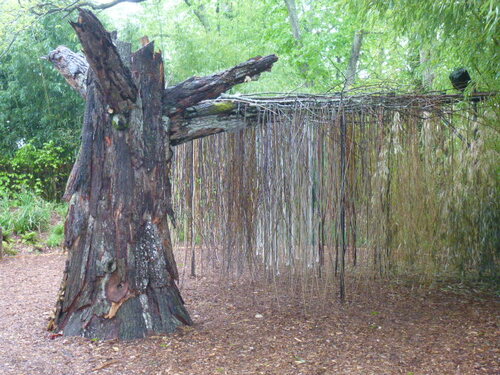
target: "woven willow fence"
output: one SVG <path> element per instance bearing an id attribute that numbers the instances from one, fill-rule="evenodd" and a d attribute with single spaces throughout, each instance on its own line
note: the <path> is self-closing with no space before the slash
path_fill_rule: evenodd
<path id="1" fill-rule="evenodd" d="M 268 278 L 284 277 L 292 282 L 314 279 L 340 282 L 340 297 L 344 295 L 345 274 L 381 275 L 386 276 L 402 274 L 432 279 L 443 277 L 496 277 L 498 273 L 498 187 L 492 171 L 499 158 L 494 150 L 484 146 L 484 140 L 497 136 L 489 124 L 497 120 L 498 102 L 480 94 L 467 102 L 459 95 L 373 95 L 357 96 L 236 97 L 223 99 L 237 102 L 241 113 L 257 125 L 239 133 L 217 135 L 176 147 L 173 167 L 174 207 L 177 217 L 176 241 L 186 249 L 185 265 L 190 264 L 193 275 L 208 262 L 224 272 L 240 274 L 249 270 L 255 277 L 264 275 Z"/>

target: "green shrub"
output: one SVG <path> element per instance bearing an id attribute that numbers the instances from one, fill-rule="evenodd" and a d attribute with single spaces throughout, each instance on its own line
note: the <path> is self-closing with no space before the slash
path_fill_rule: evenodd
<path id="1" fill-rule="evenodd" d="M 62 245 L 64 238 L 64 225 L 62 224 L 58 224 L 53 227 L 51 232 L 46 242 L 46 245 L 51 248 L 56 247 L 58 247 Z"/>
<path id="2" fill-rule="evenodd" d="M 58 203 L 57 205 L 56 203 L 54 208 L 56 213 L 63 219 L 66 217 L 68 209 L 68 205 L 65 203 Z"/>
<path id="3" fill-rule="evenodd" d="M 25 190 L 29 190 L 34 192 L 43 198 L 51 201 L 60 199 L 68 176 L 71 170 L 72 164 L 72 153 L 62 147 L 58 146 L 53 142 L 49 141 L 39 148 L 29 143 L 18 149 L 13 158 L 0 158 L 0 191 L 5 195 L 14 195 Z"/>
<path id="4" fill-rule="evenodd" d="M 38 241 L 38 236 L 37 232 L 27 232 L 21 236 L 21 238 L 24 243 L 31 244 L 36 244 Z"/>
<path id="5" fill-rule="evenodd" d="M 2 226 L 2 240 L 6 242 L 11 242 L 12 238 L 12 231 L 10 229 L 4 228 Z"/>
<path id="6" fill-rule="evenodd" d="M 9 255 L 17 255 L 18 253 L 18 251 L 14 249 L 13 249 L 11 244 L 7 242 L 3 242 L 3 248 L 4 254 Z"/>

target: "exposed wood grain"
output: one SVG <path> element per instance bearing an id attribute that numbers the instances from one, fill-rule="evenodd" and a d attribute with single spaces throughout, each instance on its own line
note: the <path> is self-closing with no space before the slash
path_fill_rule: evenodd
<path id="1" fill-rule="evenodd" d="M 86 83 L 88 68 L 88 63 L 84 55 L 79 53 L 75 53 L 66 47 L 64 46 L 60 46 L 49 53 L 49 55 L 43 58 L 48 60 L 53 63 L 55 67 L 62 75 L 66 80 L 70 86 L 74 88 L 82 97 L 86 98 Z"/>
<path id="2" fill-rule="evenodd" d="M 137 89 L 132 79 L 131 73 L 123 62 L 113 41 L 110 33 L 106 31 L 102 25 L 91 11 L 80 9 L 78 22 L 71 22 L 82 44 L 86 58 L 90 66 L 95 73 L 106 104 L 110 107 L 110 111 L 117 113 L 129 111 L 134 106 L 137 96 Z"/>

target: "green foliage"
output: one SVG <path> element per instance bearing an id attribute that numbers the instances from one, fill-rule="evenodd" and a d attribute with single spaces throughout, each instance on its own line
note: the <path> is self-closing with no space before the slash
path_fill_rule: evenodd
<path id="1" fill-rule="evenodd" d="M 489 0 L 467 1 L 444 0 L 440 1 L 424 0 L 383 1 L 375 0 L 364 0 L 360 1 L 343 1 L 348 5 L 347 9 L 356 16 L 368 18 L 370 27 L 385 24 L 394 30 L 400 37 L 405 39 L 408 51 L 430 50 L 431 54 L 430 60 L 421 67 L 417 73 L 421 73 L 422 69 L 431 68 L 436 75 L 436 88 L 449 88 L 448 74 L 457 67 L 466 67 L 471 74 L 472 78 L 483 91 L 490 90 L 498 90 L 499 86 L 498 82 L 500 67 L 499 51 L 500 19 L 500 5 L 496 2 Z"/>
<path id="2" fill-rule="evenodd" d="M 81 126 L 84 102 L 69 86 L 51 64 L 40 58 L 47 55 L 49 51 L 62 44 L 78 51 L 75 34 L 67 22 L 59 16 L 51 16 L 40 19 L 34 25 L 18 35 L 15 42 L 0 60 L 0 135 L 0 152 L 4 155 L 13 155 L 21 144 L 30 143 L 37 147 L 50 140 L 69 149 L 77 149 L 79 130 Z M 5 14 L 0 14 L 0 22 Z M 5 36 L 12 37 L 12 33 Z"/>
<path id="3" fill-rule="evenodd" d="M 158 47 L 165 53 L 169 82 L 178 82 L 193 75 L 202 75 L 223 69 L 257 55 L 276 53 L 280 58 L 271 75 L 263 75 L 259 81 L 243 85 L 234 90 L 243 92 L 270 91 L 286 92 L 292 90 L 318 92 L 337 91 L 342 89 L 354 35 L 359 31 L 365 32 L 358 68 L 359 74 L 358 87 L 382 83 L 393 86 L 410 85 L 413 89 L 422 87 L 422 76 L 429 71 L 435 78 L 433 88 L 438 89 L 452 89 L 447 76 L 455 67 L 464 66 L 468 68 L 479 88 L 483 90 L 498 89 L 498 67 L 499 6 L 488 0 L 473 2 L 459 2 L 448 0 L 440 2 L 408 0 L 397 2 L 366 0 L 356 2 L 341 0 L 296 0 L 301 34 L 300 41 L 294 38 L 285 1 L 266 0 L 257 2 L 213 0 L 193 0 L 190 7 L 183 1 L 154 0 L 143 3 L 144 11 L 138 19 L 128 20 L 120 33 L 137 46 L 138 37 L 146 34 L 156 41 Z M 429 58 L 422 60 L 421 53 L 430 53 Z M 202 14 L 203 23 L 197 15 Z"/>
<path id="4" fill-rule="evenodd" d="M 52 248 L 54 247 L 58 247 L 62 245 L 64 238 L 64 225 L 62 224 L 58 224 L 53 227 L 49 236 L 47 240 L 46 239 L 46 244 L 47 246 Z"/>
<path id="5" fill-rule="evenodd" d="M 3 244 L 3 248 L 4 254 L 14 256 L 18 254 L 18 251 L 14 249 L 10 243 L 4 241 Z"/>
<path id="6" fill-rule="evenodd" d="M 35 250 L 40 250 L 43 246 L 41 241 L 40 234 L 44 232 L 50 231 L 48 236 L 44 243 L 48 247 L 58 247 L 62 245 L 64 238 L 64 226 L 60 220 L 65 216 L 67 209 L 67 205 L 58 203 L 48 202 L 42 199 L 31 192 L 23 191 L 10 197 L 5 196 L 0 196 L 0 226 L 2 226 L 4 239 L 4 248 L 7 255 L 14 255 L 18 253 L 12 246 L 14 235 L 19 236 L 21 242 L 35 247 Z"/>
<path id="7" fill-rule="evenodd" d="M 2 234 L 4 243 L 5 242 L 10 242 L 12 239 L 12 230 L 6 228 L 2 228 Z"/>
<path id="8" fill-rule="evenodd" d="M 301 26 L 304 32 L 301 41 L 295 40 L 289 22 L 287 8 L 284 1 L 269 1 L 251 2 L 241 1 L 199 1 L 193 3 L 204 6 L 200 10 L 210 25 L 207 30 L 193 12 L 193 7 L 189 7 L 182 1 L 171 2 L 163 1 L 144 2 L 144 14 L 136 24 L 132 20 L 125 26 L 124 35 L 134 43 L 140 35 L 146 34 L 155 40 L 159 48 L 164 51 L 169 83 L 178 82 L 191 76 L 209 74 L 232 66 L 254 56 L 275 53 L 279 55 L 280 61 L 274 66 L 272 74 L 263 74 L 258 81 L 241 85 L 235 90 L 239 92 L 278 91 L 288 91 L 298 89 L 302 91 L 324 91 L 340 83 L 344 78 L 337 72 L 345 70 L 350 52 L 350 47 L 357 24 L 349 24 L 341 19 L 346 17 L 327 1 L 312 2 L 303 8 L 301 16 Z"/>
<path id="9" fill-rule="evenodd" d="M 49 141 L 39 148 L 30 143 L 26 144 L 18 149 L 12 158 L 5 157 L 0 159 L 0 192 L 10 194 L 19 192 L 28 189 L 48 200 L 55 200 L 60 198 L 64 189 L 65 184 L 73 163 L 72 154 L 68 150 L 56 145 L 53 141 Z"/>
<path id="10" fill-rule="evenodd" d="M 57 215 L 63 219 L 66 217 L 68 209 L 68 205 L 65 203 L 60 203 L 55 205 L 54 209 Z"/>
<path id="11" fill-rule="evenodd" d="M 36 232 L 27 232 L 21 235 L 21 239 L 24 243 L 29 244 L 36 244 L 38 241 L 38 233 Z"/>

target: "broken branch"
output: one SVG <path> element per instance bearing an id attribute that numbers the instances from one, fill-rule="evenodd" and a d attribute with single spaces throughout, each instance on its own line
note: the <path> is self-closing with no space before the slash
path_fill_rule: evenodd
<path id="1" fill-rule="evenodd" d="M 137 89 L 132 79 L 131 72 L 124 64 L 110 35 L 93 13 L 87 10 L 80 9 L 78 22 L 72 22 L 71 24 L 75 30 L 82 44 L 86 57 L 88 63 L 96 75 L 98 80 L 100 89 L 105 99 L 110 108 L 110 112 L 119 113 L 129 111 L 135 103 L 137 96 Z"/>

